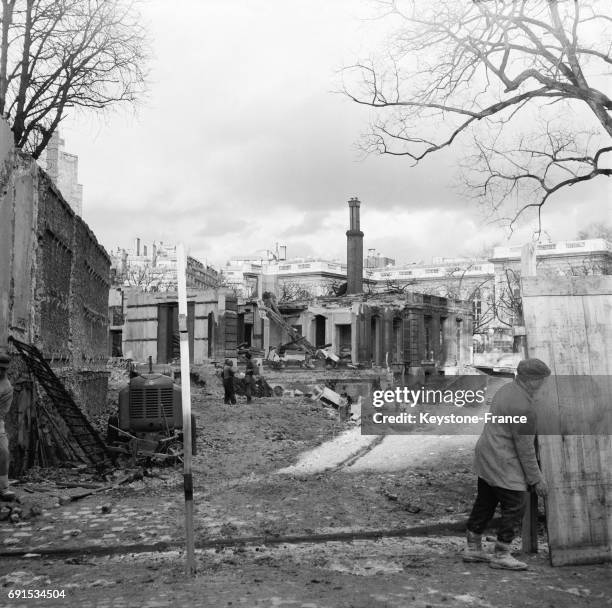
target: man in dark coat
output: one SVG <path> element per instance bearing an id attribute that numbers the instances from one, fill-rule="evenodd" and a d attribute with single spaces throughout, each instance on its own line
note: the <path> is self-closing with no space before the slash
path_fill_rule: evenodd
<path id="1" fill-rule="evenodd" d="M 233 367 L 233 363 L 231 359 L 226 359 L 224 364 L 223 371 L 224 401 L 225 404 L 236 404 L 236 398 L 234 384 L 234 376 L 235 372 Z"/>
<path id="2" fill-rule="evenodd" d="M 510 544 L 521 521 L 526 507 L 527 489 L 532 488 L 540 496 L 545 496 L 548 491 L 536 458 L 535 443 L 535 412 L 533 408 L 533 398 L 547 376 L 551 373 L 547 365 L 538 359 L 526 359 L 519 363 L 515 380 L 501 388 L 493 398 L 490 414 L 498 418 L 486 423 L 484 429 L 476 445 L 475 456 L 475 470 L 478 476 L 477 496 L 467 524 L 467 545 L 463 557 L 466 562 L 489 562 L 490 567 L 514 570 L 526 570 L 528 565 L 517 560 L 510 554 Z M 482 535 L 493 516 L 498 503 L 501 507 L 501 518 L 494 555 L 486 554 L 482 548 Z M 522 417 L 528 422 L 508 422 L 510 416 L 515 421 Z"/>

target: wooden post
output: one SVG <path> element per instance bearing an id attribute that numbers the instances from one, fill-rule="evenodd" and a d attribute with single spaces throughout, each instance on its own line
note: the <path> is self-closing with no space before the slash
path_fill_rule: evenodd
<path id="1" fill-rule="evenodd" d="M 536 492 L 530 491 L 527 497 L 527 506 L 522 523 L 522 550 L 526 553 L 537 553 L 538 549 L 537 526 L 537 518 L 538 498 Z M 526 243 L 521 250 L 521 277 L 536 276 L 536 247 L 535 243 Z M 527 337 L 524 331 L 524 317 L 521 315 L 520 323 L 522 332 L 522 358 L 527 358 Z"/>
<path id="2" fill-rule="evenodd" d="M 181 386 L 183 426 L 184 489 L 185 503 L 186 557 L 186 569 L 188 575 L 195 575 L 196 569 L 195 564 L 194 521 L 192 463 L 191 415 L 189 340 L 188 336 L 187 317 L 186 272 L 186 260 L 183 244 L 178 244 L 177 249 L 177 273 L 178 295 L 178 307 L 180 342 Z"/>

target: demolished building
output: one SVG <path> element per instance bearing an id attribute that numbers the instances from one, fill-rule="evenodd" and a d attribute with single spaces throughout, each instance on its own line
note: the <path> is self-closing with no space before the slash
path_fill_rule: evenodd
<path id="1" fill-rule="evenodd" d="M 360 225 L 360 201 L 355 196 L 349 200 L 350 222 L 347 232 L 347 277 L 346 296 L 322 297 L 307 301 L 279 302 L 279 309 L 287 322 L 311 343 L 317 346 L 328 345 L 337 356 L 355 365 L 387 366 L 399 372 L 424 372 L 454 373 L 457 367 L 471 363 L 473 309 L 468 302 L 412 292 L 400 293 L 363 293 L 363 232 Z M 287 331 L 269 319 L 263 319 L 262 344 L 255 344 L 266 352 L 277 345 L 286 343 L 289 338 Z"/>
<path id="2" fill-rule="evenodd" d="M 105 409 L 108 373 L 106 369 L 108 345 L 108 302 L 110 258 L 86 223 L 74 212 L 51 179 L 32 158 L 14 147 L 12 133 L 5 121 L 0 124 L 0 177 L 2 184 L 0 199 L 0 349 L 12 354 L 9 376 L 15 389 L 15 397 L 6 422 L 11 448 L 11 465 L 13 473 L 17 473 L 33 461 L 31 425 L 36 423 L 37 390 L 35 382 L 9 341 L 13 339 L 38 348 L 57 376 L 87 408 L 89 415 Z"/>
<path id="3" fill-rule="evenodd" d="M 458 366 L 471 363 L 472 308 L 468 302 L 418 293 L 363 293 L 363 233 L 360 227 L 360 201 L 353 197 L 349 202 L 351 224 L 347 233 L 347 286 L 345 295 L 319 297 L 290 301 L 279 300 L 279 309 L 286 322 L 316 347 L 328 345 L 332 352 L 347 363 L 364 366 L 388 366 L 396 371 L 423 370 L 427 372 L 454 373 Z M 266 315 L 256 302 L 262 298 L 263 285 L 259 282 L 257 297 L 243 298 L 231 289 L 203 290 L 188 290 L 188 317 L 190 363 L 194 365 L 236 357 L 238 345 L 244 344 L 267 355 L 271 350 L 294 340 L 287 330 Z M 178 306 L 176 293 L 147 293 L 137 290 L 125 291 L 120 326 L 111 326 L 111 333 L 120 332 L 123 357 L 143 362 L 151 357 L 154 363 L 169 363 L 178 358 Z M 265 286 L 275 294 L 278 285 L 269 280 Z"/>
<path id="4" fill-rule="evenodd" d="M 354 364 L 388 366 L 397 371 L 411 372 L 419 368 L 429 371 L 453 373 L 458 365 L 471 363 L 471 312 L 468 303 L 415 293 L 407 293 L 402 295 L 395 294 L 370 296 L 363 294 L 356 294 L 339 297 L 320 298 L 313 302 L 282 304 L 278 306 L 289 324 L 302 333 L 309 342 L 318 346 L 329 344 L 332 351 L 341 358 Z M 265 319 L 263 334 L 263 347 L 266 352 L 273 346 L 288 342 L 288 337 L 277 324 Z"/>

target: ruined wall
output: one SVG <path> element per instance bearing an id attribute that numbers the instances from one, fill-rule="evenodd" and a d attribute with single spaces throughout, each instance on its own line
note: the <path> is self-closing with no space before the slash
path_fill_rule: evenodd
<path id="1" fill-rule="evenodd" d="M 6 123 L 0 119 L 0 350 L 13 355 L 8 376 L 16 389 L 16 396 L 6 421 L 11 447 L 11 472 L 22 471 L 31 460 L 30 425 L 38 404 L 37 388 L 19 356 L 8 348 L 9 336 L 36 346 L 57 370 L 67 367 L 71 368 L 72 380 L 67 387 L 74 392 L 76 401 L 86 413 L 94 414 L 106 399 L 106 374 L 95 368 L 106 362 L 108 338 L 108 320 L 107 311 L 110 259 L 86 224 L 75 214 L 46 174 L 31 157 L 14 148 L 12 134 Z"/>
<path id="2" fill-rule="evenodd" d="M 6 349 L 9 335 L 38 347 L 46 358 L 54 362 L 79 368 L 86 362 L 106 358 L 108 339 L 108 299 L 110 259 L 89 228 L 72 210 L 48 176 L 31 157 L 14 149 L 11 132 L 6 123 L 0 122 L 0 282 L 0 349 Z"/>
<path id="3" fill-rule="evenodd" d="M 71 292 L 72 296 L 70 301 L 71 331 L 70 335 L 73 361 L 75 365 L 80 361 L 87 362 L 106 359 L 108 355 L 108 305 L 110 257 L 98 243 L 96 237 L 79 216 L 75 216 L 74 227 L 74 241 L 77 254 L 73 259 L 71 278 Z"/>
<path id="4" fill-rule="evenodd" d="M 74 228 L 75 213 L 63 199 L 49 178 L 41 172 L 37 178 L 38 200 L 37 228 L 38 250 L 35 262 L 36 274 L 35 305 L 32 341 L 41 349 L 45 357 L 67 363 L 70 359 L 71 317 L 71 278 L 73 263 L 75 257 Z"/>
<path id="5" fill-rule="evenodd" d="M 190 357 L 192 363 L 200 364 L 209 359 L 221 360 L 226 357 L 235 357 L 237 345 L 237 301 L 235 296 L 222 290 L 208 290 L 187 290 L 188 312 L 188 328 L 190 335 Z M 130 290 L 127 294 L 126 314 L 123 335 L 123 356 L 138 362 L 147 362 L 149 355 L 155 363 L 165 362 L 160 360 L 170 339 L 167 333 L 173 331 L 164 311 L 168 308 L 178 308 L 177 293 L 147 293 Z"/>
<path id="6" fill-rule="evenodd" d="M 107 398 L 108 380 L 110 376 L 110 372 L 103 370 L 91 370 L 75 371 L 70 368 L 56 372 L 64 385 L 71 393 L 76 403 L 82 405 L 89 416 L 98 416 L 107 412 Z"/>

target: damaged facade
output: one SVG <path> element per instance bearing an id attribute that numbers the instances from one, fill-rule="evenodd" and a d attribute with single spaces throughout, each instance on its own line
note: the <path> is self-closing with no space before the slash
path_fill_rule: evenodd
<path id="1" fill-rule="evenodd" d="M 298 330 L 314 345 L 330 344 L 333 353 L 355 364 L 368 364 L 384 366 L 388 363 L 395 371 L 410 371 L 416 368 L 451 373 L 456 366 L 470 363 L 472 319 L 469 303 L 415 293 L 409 293 L 402 295 L 381 295 L 375 296 L 357 295 L 329 298 L 321 298 L 312 303 L 279 305 L 288 323 Z M 267 320 L 264 323 L 264 349 L 288 342 L 288 337 L 273 323 Z"/>
<path id="2" fill-rule="evenodd" d="M 110 258 L 87 225 L 68 204 L 50 178 L 31 157 L 14 148 L 12 133 L 5 122 L 0 122 L 0 153 L 2 192 L 0 202 L 0 349 L 11 353 L 10 379 L 15 389 L 15 397 L 6 422 L 12 454 L 11 465 L 14 473 L 26 467 L 31 459 L 30 425 L 36 417 L 35 409 L 37 401 L 36 386 L 21 360 L 8 344 L 10 337 L 39 348 L 58 376 L 90 413 L 105 407 L 108 375 L 105 369 L 108 346 L 108 302 Z"/>
<path id="3" fill-rule="evenodd" d="M 318 347 L 329 345 L 335 354 L 349 363 L 380 366 L 388 365 L 396 371 L 414 372 L 419 369 L 452 373 L 457 366 L 471 363 L 472 329 L 473 317 L 470 302 L 410 292 L 397 294 L 363 294 L 363 234 L 360 224 L 360 201 L 354 197 L 349 200 L 350 221 L 347 233 L 347 295 L 339 297 L 321 297 L 308 301 L 280 302 L 279 308 L 286 321 L 312 344 Z M 273 347 L 287 343 L 289 339 L 288 333 L 272 321 L 266 318 L 263 322 L 262 344 L 253 344 L 267 352 Z"/>

